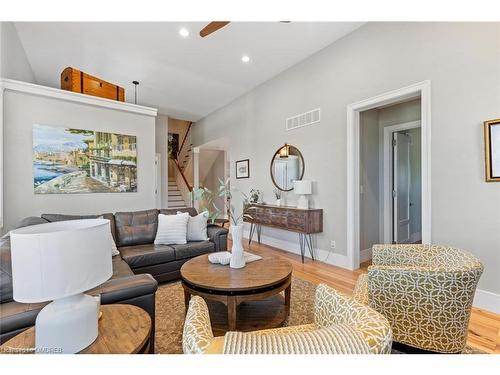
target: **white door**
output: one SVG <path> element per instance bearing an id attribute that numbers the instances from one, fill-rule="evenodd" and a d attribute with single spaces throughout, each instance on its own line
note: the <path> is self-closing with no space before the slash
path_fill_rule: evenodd
<path id="1" fill-rule="evenodd" d="M 393 243 L 408 243 L 410 239 L 410 145 L 411 139 L 409 135 L 395 132 L 393 136 L 393 222 L 394 227 L 393 234 Z"/>

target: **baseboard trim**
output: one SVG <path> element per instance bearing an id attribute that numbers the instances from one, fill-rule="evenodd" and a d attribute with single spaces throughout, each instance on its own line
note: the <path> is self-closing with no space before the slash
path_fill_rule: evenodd
<path id="1" fill-rule="evenodd" d="M 362 250 L 361 249 L 360 256 L 360 263 L 362 263 L 372 259 L 372 249 L 370 248 Z"/>
<path id="2" fill-rule="evenodd" d="M 496 313 L 496 314 L 500 314 L 500 294 L 498 294 L 491 292 L 479 289 L 477 289 L 475 295 L 473 303 L 474 307 Z"/>
<path id="3" fill-rule="evenodd" d="M 345 255 L 337 254 L 323 249 L 315 248 L 314 251 L 315 260 L 346 269 L 350 269 L 347 256 Z M 295 254 L 300 255 L 300 247 L 298 241 L 298 237 L 296 243 L 264 235 L 261 235 L 261 243 Z M 247 241 L 249 237 L 249 227 L 245 226 L 243 233 L 243 236 Z M 308 250 L 306 250 L 305 257 L 311 259 L 311 257 Z M 252 242 L 256 241 L 257 237 L 255 233 Z"/>

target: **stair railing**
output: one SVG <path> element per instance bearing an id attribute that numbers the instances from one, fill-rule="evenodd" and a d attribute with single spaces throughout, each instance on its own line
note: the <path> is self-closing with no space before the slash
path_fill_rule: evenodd
<path id="1" fill-rule="evenodd" d="M 179 163 L 179 166 L 183 171 L 185 167 L 184 163 L 187 162 L 186 158 L 189 157 L 189 147 L 185 148 L 187 139 L 190 134 L 191 129 L 194 122 L 190 122 L 188 126 L 187 130 L 185 134 L 180 147 L 177 153 L 176 158 Z"/>
<path id="2" fill-rule="evenodd" d="M 188 127 L 188 129 L 184 135 L 184 139 L 182 141 L 180 149 L 179 147 L 179 152 L 177 152 L 177 156 L 178 158 L 181 153 L 183 148 L 186 143 L 186 140 L 189 133 L 191 129 L 191 126 L 193 126 L 193 122 L 191 121 L 190 120 Z"/>

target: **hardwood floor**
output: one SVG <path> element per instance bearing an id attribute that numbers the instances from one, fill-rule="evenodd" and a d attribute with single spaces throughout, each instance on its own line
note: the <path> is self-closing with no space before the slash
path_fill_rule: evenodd
<path id="1" fill-rule="evenodd" d="M 348 270 L 317 261 L 306 259 L 302 265 L 300 256 L 290 253 L 286 251 L 261 244 L 261 246 L 253 241 L 249 248 L 246 241 L 244 241 L 245 249 L 259 255 L 270 254 L 277 256 L 284 257 L 292 263 L 294 276 L 301 278 L 315 284 L 324 283 L 331 286 L 336 289 L 347 294 L 351 294 L 359 275 L 366 272 L 370 263 L 364 263 L 360 269 L 353 271 Z M 469 331 L 468 344 L 473 347 L 489 353 L 493 353 L 500 354 L 500 315 L 479 309 L 473 308 L 469 326 Z"/>

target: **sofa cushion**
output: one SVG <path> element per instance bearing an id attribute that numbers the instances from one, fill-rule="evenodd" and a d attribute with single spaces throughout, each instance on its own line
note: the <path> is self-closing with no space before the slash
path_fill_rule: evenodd
<path id="1" fill-rule="evenodd" d="M 195 242 L 188 242 L 187 244 L 175 245 L 168 245 L 175 250 L 175 260 L 190 258 L 198 256 L 204 254 L 212 252 L 215 250 L 215 244 L 209 241 L 197 241 Z"/>
<path id="2" fill-rule="evenodd" d="M 144 244 L 140 245 L 120 247 L 119 250 L 123 259 L 132 269 L 147 266 L 169 262 L 176 259 L 174 249 L 170 246 L 164 245 Z"/>
<path id="3" fill-rule="evenodd" d="M 41 214 L 41 218 L 50 222 L 73 220 L 89 219 L 102 218 L 110 220 L 111 232 L 113 236 L 114 241 L 116 242 L 116 228 L 114 215 L 111 213 L 103 213 L 105 214 L 93 215 L 77 215 L 55 214 Z"/>
<path id="4" fill-rule="evenodd" d="M 134 275 L 134 274 L 129 265 L 119 256 L 116 256 L 112 258 L 112 262 L 113 272 L 111 279 L 113 279 L 125 277 Z"/>
<path id="5" fill-rule="evenodd" d="M 158 218 L 158 210 L 154 209 L 149 210 L 132 212 L 117 212 L 115 215 L 116 230 L 117 236 L 116 240 L 117 246 L 129 246 L 153 243 L 156 235 Z"/>

